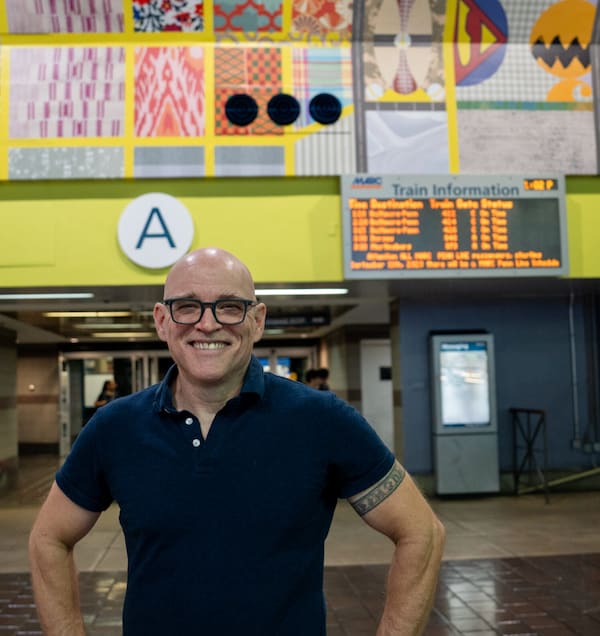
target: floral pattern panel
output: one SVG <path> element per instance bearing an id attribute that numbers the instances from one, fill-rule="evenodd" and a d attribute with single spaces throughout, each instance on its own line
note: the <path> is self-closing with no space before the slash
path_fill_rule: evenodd
<path id="1" fill-rule="evenodd" d="M 292 13 L 292 31 L 310 36 L 324 37 L 328 34 L 332 33 L 339 34 L 342 38 L 349 39 L 352 33 L 352 0 L 293 0 Z"/>
<path id="2" fill-rule="evenodd" d="M 200 32 L 204 30 L 204 9 L 203 0 L 133 0 L 133 8 L 134 28 L 136 32 Z"/>

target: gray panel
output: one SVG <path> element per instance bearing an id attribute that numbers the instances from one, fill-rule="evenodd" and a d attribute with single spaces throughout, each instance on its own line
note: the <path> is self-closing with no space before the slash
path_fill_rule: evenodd
<path id="1" fill-rule="evenodd" d="M 283 147 L 264 147 L 254 146 L 250 147 L 234 146 L 215 147 L 215 176 L 285 176 L 285 160 Z"/>
<path id="2" fill-rule="evenodd" d="M 183 177 L 199 177 L 205 175 L 204 152 L 204 147 L 139 147 L 135 148 L 134 161 L 134 176 L 138 178 Z"/>
<path id="3" fill-rule="evenodd" d="M 499 481 L 498 442 L 496 434 L 476 434 L 472 435 L 454 435 L 434 436 L 434 449 L 436 488 L 437 494 L 458 494 L 498 492 L 500 488 Z"/>
<path id="4" fill-rule="evenodd" d="M 575 175 L 596 174 L 596 152 L 594 116 L 593 111 L 551 110 L 459 110 L 457 114 L 458 133 L 460 144 L 460 167 L 463 174 L 525 174 L 553 172 Z"/>
<path id="5" fill-rule="evenodd" d="M 68 148 L 55 147 L 51 148 L 15 148 L 9 149 L 9 180 L 26 180 L 99 178 L 122 178 L 124 174 L 124 167 L 123 148 L 115 147 L 78 147 Z"/>

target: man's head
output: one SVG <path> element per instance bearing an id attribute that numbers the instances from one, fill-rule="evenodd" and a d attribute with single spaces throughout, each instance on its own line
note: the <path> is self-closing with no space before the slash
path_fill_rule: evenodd
<path id="1" fill-rule="evenodd" d="M 254 284 L 248 268 L 233 254 L 218 248 L 203 248 L 190 253 L 175 263 L 165 281 L 164 298 L 170 304 L 156 303 L 154 310 L 155 325 L 160 338 L 168 344 L 172 357 L 178 365 L 180 376 L 185 383 L 208 386 L 222 384 L 226 387 L 239 387 L 248 364 L 254 344 L 262 337 L 267 309 L 264 304 L 256 302 Z M 237 302 L 201 307 L 197 301 L 210 302 L 229 300 Z M 233 322 L 244 317 L 239 324 L 222 324 L 218 321 Z M 190 299 L 189 303 L 182 302 L 178 299 Z M 239 304 L 243 300 L 253 302 Z M 191 322 L 197 320 L 194 324 L 179 324 Z"/>

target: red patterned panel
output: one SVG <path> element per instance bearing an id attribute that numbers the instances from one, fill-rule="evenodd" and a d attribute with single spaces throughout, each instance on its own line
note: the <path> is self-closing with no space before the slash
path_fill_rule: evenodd
<path id="1" fill-rule="evenodd" d="M 204 91 L 204 57 L 202 47 L 144 47 L 136 50 L 135 75 L 135 135 L 141 137 L 164 136 L 203 136 L 205 104 Z"/>
<path id="2" fill-rule="evenodd" d="M 280 49 L 276 47 L 222 47 L 215 49 L 215 135 L 282 135 L 284 130 L 272 122 L 267 113 L 267 104 L 270 98 L 281 91 L 281 58 Z M 250 125 L 245 127 L 233 126 L 225 116 L 225 103 L 230 96 L 237 93 L 244 93 L 253 97 L 257 102 L 259 110 L 256 120 Z"/>

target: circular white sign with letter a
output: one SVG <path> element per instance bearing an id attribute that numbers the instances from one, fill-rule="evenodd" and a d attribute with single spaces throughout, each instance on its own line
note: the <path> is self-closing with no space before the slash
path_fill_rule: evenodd
<path id="1" fill-rule="evenodd" d="M 158 269 L 170 266 L 187 252 L 193 240 L 194 228 L 192 217 L 186 207 L 174 197 L 163 193 L 147 193 L 131 201 L 122 212 L 118 225 L 118 239 L 121 249 L 131 261 L 145 268 Z"/>

